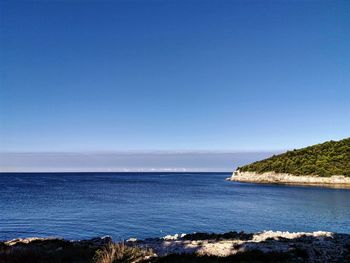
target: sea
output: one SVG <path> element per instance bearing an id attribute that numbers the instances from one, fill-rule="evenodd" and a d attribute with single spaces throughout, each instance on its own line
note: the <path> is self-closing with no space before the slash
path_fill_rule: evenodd
<path id="1" fill-rule="evenodd" d="M 115 240 L 121 240 L 133 237 L 138 238 L 160 237 L 177 233 L 238 231 L 253 232 L 267 230 L 294 231 L 331 231 L 350 234 L 350 190 L 316 187 L 273 185 L 231 182 L 224 180 L 232 174 L 226 173 L 0 173 L 0 240 L 7 240 L 22 237 L 59 237 L 76 240 L 93 238 L 99 236 L 110 236 Z"/>

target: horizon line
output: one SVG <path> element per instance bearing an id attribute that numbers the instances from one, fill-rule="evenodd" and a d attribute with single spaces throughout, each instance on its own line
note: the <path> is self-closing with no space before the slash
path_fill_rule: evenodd
<path id="1" fill-rule="evenodd" d="M 84 155 L 91 154 L 151 154 L 149 153 L 156 154 L 223 154 L 246 153 L 263 153 L 282 152 L 292 150 L 290 149 L 271 149 L 269 150 L 116 150 L 108 151 L 110 150 L 104 151 L 0 151 L 0 154 L 80 154 Z"/>
<path id="2" fill-rule="evenodd" d="M 0 171 L 0 174 L 9 173 L 14 173 L 12 174 L 19 173 L 58 173 L 62 174 L 69 173 L 84 173 L 82 174 L 91 173 L 106 173 L 104 174 L 113 173 L 185 173 L 221 173 L 225 174 L 228 173 L 232 173 L 232 171 L 196 171 L 198 170 L 190 171 L 171 171 L 167 170 L 143 171 L 101 171 L 95 170 L 97 171 Z"/>

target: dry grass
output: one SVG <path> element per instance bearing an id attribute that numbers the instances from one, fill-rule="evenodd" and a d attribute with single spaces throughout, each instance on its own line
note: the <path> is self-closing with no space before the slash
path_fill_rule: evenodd
<path id="1" fill-rule="evenodd" d="M 128 246 L 123 243 L 110 243 L 101 249 L 97 250 L 93 259 L 93 263 L 135 263 L 140 262 L 144 260 L 153 256 L 153 252 L 150 250 L 142 249 L 135 247 Z"/>

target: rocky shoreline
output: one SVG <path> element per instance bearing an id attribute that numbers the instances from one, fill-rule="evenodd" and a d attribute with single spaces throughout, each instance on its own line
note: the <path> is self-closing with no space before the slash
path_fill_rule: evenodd
<path id="1" fill-rule="evenodd" d="M 317 176 L 298 176 L 290 174 L 284 173 L 267 172 L 265 173 L 248 172 L 244 172 L 237 170 L 232 175 L 228 180 L 232 181 L 241 182 L 257 183 L 276 184 L 306 185 L 315 186 L 319 186 L 335 188 L 350 188 L 350 177 L 340 176 L 323 177 Z"/>
<path id="2" fill-rule="evenodd" d="M 275 231 L 264 231 L 256 233 L 232 232 L 223 234 L 203 233 L 185 234 L 140 240 L 133 238 L 120 243 L 114 243 L 110 237 L 95 238 L 90 240 L 70 241 L 57 238 L 36 238 L 18 239 L 0 242 L 0 263 L 25 262 L 93 262 L 97 263 L 120 262 L 249 262 L 255 262 L 258 257 L 260 262 L 350 262 L 350 235 L 319 231 L 307 233 L 303 232 L 294 233 Z"/>

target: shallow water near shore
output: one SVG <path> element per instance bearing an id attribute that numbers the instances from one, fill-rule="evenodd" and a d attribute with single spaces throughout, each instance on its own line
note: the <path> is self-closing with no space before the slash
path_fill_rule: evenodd
<path id="1" fill-rule="evenodd" d="M 267 230 L 298 231 L 330 231 L 350 234 L 350 190 L 300 186 L 268 185 L 231 182 L 224 180 L 231 175 L 227 173 L 27 173 L 1 173 L 0 178 L 0 241 L 19 237 L 40 236 L 57 236 L 69 239 L 83 239 L 97 236 L 110 235 L 116 240 L 132 237 L 143 238 L 161 236 L 175 233 L 244 231 L 249 232 Z"/>

